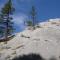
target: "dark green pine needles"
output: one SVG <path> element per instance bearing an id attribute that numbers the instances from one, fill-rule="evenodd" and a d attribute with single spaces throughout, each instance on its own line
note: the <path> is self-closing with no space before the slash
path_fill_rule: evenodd
<path id="1" fill-rule="evenodd" d="M 12 15 L 15 9 L 13 7 L 12 2 L 13 1 L 9 0 L 8 1 L 1 10 L 0 17 L 0 29 L 1 29 L 0 33 L 4 35 L 4 36 L 7 41 L 8 36 L 10 36 L 12 34 L 13 30 L 13 25 L 12 18 L 13 20 Z"/>

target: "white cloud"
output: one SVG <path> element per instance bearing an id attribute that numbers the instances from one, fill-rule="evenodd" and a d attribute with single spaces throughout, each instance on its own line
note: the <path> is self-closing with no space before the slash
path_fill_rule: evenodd
<path id="1" fill-rule="evenodd" d="M 22 14 L 14 16 L 14 20 L 13 18 L 14 23 L 18 25 L 23 24 L 26 19 L 27 21 L 28 16 L 24 15 L 25 14 Z"/>
<path id="2" fill-rule="evenodd" d="M 24 21 L 28 19 L 28 16 L 23 14 L 19 14 L 19 15 L 12 16 L 15 17 L 13 19 L 14 25 L 16 29 L 16 31 L 20 31 L 24 29 L 26 26 L 24 25 Z"/>

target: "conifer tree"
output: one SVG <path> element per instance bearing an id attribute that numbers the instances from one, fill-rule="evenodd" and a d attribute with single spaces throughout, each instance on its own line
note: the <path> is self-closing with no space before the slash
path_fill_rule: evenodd
<path id="1" fill-rule="evenodd" d="M 36 15 L 36 11 L 35 6 L 32 6 L 31 15 L 32 21 L 32 25 L 35 26 L 36 22 L 36 17 L 35 19 Z"/>
<path id="2" fill-rule="evenodd" d="M 34 30 L 35 28 L 35 26 L 37 22 L 36 21 L 36 11 L 35 6 L 32 6 L 30 13 L 31 20 L 28 20 L 27 22 L 27 26 L 29 26 L 33 27 Z"/>
<path id="3" fill-rule="evenodd" d="M 9 0 L 8 1 L 4 6 L 1 11 L 1 15 L 0 13 L 1 19 L 0 19 L 3 29 L 3 31 L 2 31 L 4 34 L 6 40 L 8 40 L 8 36 L 10 36 L 12 34 L 13 30 L 13 25 L 12 18 L 13 20 L 12 15 L 15 9 L 13 7 L 12 2 L 13 1 Z"/>

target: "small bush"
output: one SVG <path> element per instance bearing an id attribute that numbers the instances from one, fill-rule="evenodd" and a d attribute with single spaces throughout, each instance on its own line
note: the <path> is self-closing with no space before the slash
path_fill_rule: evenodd
<path id="1" fill-rule="evenodd" d="M 27 21 L 27 26 L 33 26 L 33 25 L 32 21 L 28 20 L 30 21 Z"/>

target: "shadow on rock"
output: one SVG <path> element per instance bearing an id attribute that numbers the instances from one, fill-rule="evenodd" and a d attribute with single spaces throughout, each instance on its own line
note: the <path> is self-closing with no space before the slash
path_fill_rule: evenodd
<path id="1" fill-rule="evenodd" d="M 29 55 L 25 55 L 14 58 L 13 60 L 44 60 L 46 59 L 42 58 L 43 57 L 37 54 L 27 54 Z"/>

